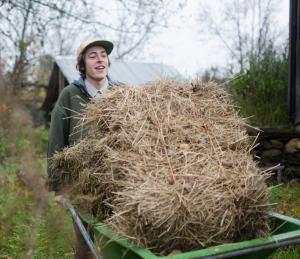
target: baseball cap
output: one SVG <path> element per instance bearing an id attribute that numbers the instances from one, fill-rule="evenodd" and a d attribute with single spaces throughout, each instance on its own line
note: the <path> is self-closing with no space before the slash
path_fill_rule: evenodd
<path id="1" fill-rule="evenodd" d="M 79 55 L 89 47 L 95 46 L 99 46 L 103 47 L 108 55 L 112 52 L 114 46 L 112 42 L 105 40 L 98 39 L 94 38 L 91 38 L 81 43 L 77 50 L 77 57 L 78 59 Z"/>

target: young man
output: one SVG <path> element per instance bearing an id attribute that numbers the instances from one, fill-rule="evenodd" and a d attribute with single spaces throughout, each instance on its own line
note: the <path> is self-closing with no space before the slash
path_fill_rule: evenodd
<path id="1" fill-rule="evenodd" d="M 59 97 L 51 114 L 51 121 L 49 133 L 48 148 L 48 159 L 56 152 L 67 146 L 71 145 L 79 141 L 84 135 L 84 131 L 77 127 L 79 120 L 79 116 L 83 110 L 84 104 L 90 101 L 93 97 L 106 91 L 111 87 L 119 84 L 110 80 L 108 76 L 108 70 L 110 65 L 110 61 L 108 55 L 113 51 L 113 43 L 105 40 L 91 39 L 82 43 L 77 50 L 77 63 L 76 67 L 80 73 L 80 79 L 74 82 L 63 89 Z M 63 204 L 66 198 L 61 189 L 58 175 L 50 168 L 48 160 L 48 175 L 47 183 L 49 191 L 55 191 L 56 195 L 56 202 Z M 76 240 L 77 238 L 75 258 L 92 258 L 90 254 L 87 246 L 77 227 L 75 225 Z"/>

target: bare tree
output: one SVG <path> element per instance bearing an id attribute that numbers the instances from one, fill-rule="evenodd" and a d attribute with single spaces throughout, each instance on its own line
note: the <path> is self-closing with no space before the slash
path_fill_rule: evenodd
<path id="1" fill-rule="evenodd" d="M 207 4 L 202 1 L 199 16 L 201 31 L 205 31 L 218 38 L 230 55 L 232 62 L 236 67 L 235 71 L 242 72 L 244 71 L 252 60 L 255 60 L 262 56 L 264 50 L 268 47 L 269 43 L 276 41 L 276 28 L 272 25 L 278 0 L 228 0 L 224 1 L 213 2 L 216 5 L 221 7 L 213 12 Z"/>
<path id="2" fill-rule="evenodd" d="M 65 0 L 60 11 L 60 15 L 59 19 L 55 19 L 50 25 L 48 29 L 45 43 L 47 47 L 45 48 L 47 53 L 53 55 L 68 55 L 72 54 L 74 42 L 76 41 L 78 36 L 82 34 L 82 32 L 86 31 L 89 26 L 89 22 L 88 17 L 90 15 L 88 7 L 84 1 L 79 1 L 76 5 L 72 2 Z M 55 9 L 55 7 L 48 5 L 49 9 Z"/>
<path id="3" fill-rule="evenodd" d="M 168 21 L 170 16 L 177 12 L 178 13 L 185 5 L 187 1 L 165 0 L 151 0 L 153 1 L 146 0 L 142 1 L 138 0 L 117 0 L 121 10 L 117 21 L 118 27 L 124 29 L 120 31 L 116 31 L 115 40 L 117 42 L 116 53 L 116 58 L 122 59 L 128 56 L 134 57 L 139 55 L 142 50 L 145 43 L 159 31 L 159 29 L 168 27 Z M 129 34 L 128 31 L 132 31 Z"/>
<path id="4" fill-rule="evenodd" d="M 50 23 L 57 18 L 57 11 L 53 12 L 49 12 L 49 8 L 38 3 L 34 0 L 16 0 L 12 1 L 1 1 L 0 20 L 1 23 L 0 28 L 0 33 L 2 41 L 0 43 L 2 46 L 6 46 L 7 53 L 1 57 L 6 59 L 11 67 L 11 77 L 14 83 L 15 91 L 22 87 L 27 79 L 29 67 L 39 55 L 39 50 L 42 49 L 45 39 L 47 29 Z"/>
<path id="5" fill-rule="evenodd" d="M 35 62 L 40 55 L 49 52 L 52 54 L 70 54 L 74 47 L 74 42 L 85 38 L 92 35 L 112 39 L 116 44 L 116 58 L 121 59 L 130 56 L 134 57 L 138 55 L 149 38 L 161 28 L 167 26 L 168 18 L 176 11 L 180 10 L 185 4 L 186 0 L 117 0 L 109 1 L 76 0 L 72 1 L 64 0 L 47 1 L 37 0 L 2 0 L 0 3 L 0 34 L 2 41 L 0 42 L 1 58 L 6 59 L 12 68 L 12 76 L 16 90 L 20 88 L 28 78 L 28 67 Z M 43 47 L 47 45 L 48 51 Z"/>
<path id="6" fill-rule="evenodd" d="M 169 17 L 184 7 L 187 0 L 115 0 L 107 2 L 106 0 L 99 0 L 96 2 L 87 0 L 85 3 L 86 12 L 90 16 L 85 19 L 67 21 L 59 25 L 53 30 L 57 36 L 62 35 L 70 35 L 70 37 L 62 37 L 66 45 L 74 44 L 75 39 L 80 40 L 92 36 L 90 35 L 111 39 L 115 44 L 115 49 L 114 54 L 116 59 L 124 59 L 128 57 L 134 58 L 140 54 L 146 42 L 163 28 L 167 27 Z M 78 7 L 74 10 L 69 12 L 75 14 L 71 17 L 81 17 L 78 13 Z M 70 17 L 68 15 L 65 20 Z"/>

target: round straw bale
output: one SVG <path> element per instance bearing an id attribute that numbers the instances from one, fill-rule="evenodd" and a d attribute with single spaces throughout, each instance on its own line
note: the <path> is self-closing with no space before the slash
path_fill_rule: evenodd
<path id="1" fill-rule="evenodd" d="M 269 234 L 268 216 L 269 204 L 265 178 L 258 169 L 250 154 L 252 143 L 245 131 L 245 120 L 239 117 L 238 112 L 231 102 L 230 97 L 221 87 L 212 83 L 195 82 L 191 84 L 166 80 L 153 82 L 142 88 L 135 88 L 126 86 L 116 88 L 101 96 L 93 99 L 87 106 L 79 127 L 88 127 L 87 137 L 74 146 L 65 149 L 54 156 L 52 166 L 62 177 L 62 183 L 74 185 L 74 201 L 88 209 L 117 232 L 133 240 L 140 246 L 152 249 L 154 252 L 164 254 L 176 249 L 184 251 L 212 245 L 263 236 Z"/>

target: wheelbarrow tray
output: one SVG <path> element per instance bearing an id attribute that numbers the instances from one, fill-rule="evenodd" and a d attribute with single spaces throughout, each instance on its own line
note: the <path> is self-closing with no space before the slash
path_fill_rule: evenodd
<path id="1" fill-rule="evenodd" d="M 274 224 L 272 235 L 265 238 L 261 238 L 239 242 L 220 245 L 188 252 L 185 252 L 174 255 L 166 256 L 159 256 L 154 254 L 150 251 L 136 246 L 129 240 L 116 234 L 108 227 L 101 223 L 96 223 L 93 227 L 94 234 L 101 253 L 105 259 L 117 259 L 121 258 L 128 259 L 139 259 L 143 258 L 148 259 L 180 259 L 203 258 L 266 258 L 272 254 L 277 248 L 284 246 L 295 244 L 300 244 L 300 220 L 296 219 L 276 213 L 270 212 L 270 215 Z"/>

